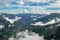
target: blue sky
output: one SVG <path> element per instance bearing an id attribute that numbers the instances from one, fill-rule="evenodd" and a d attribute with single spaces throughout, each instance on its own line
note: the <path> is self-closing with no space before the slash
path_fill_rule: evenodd
<path id="1" fill-rule="evenodd" d="M 35 10 L 34 7 L 36 7 L 36 9 L 38 9 L 37 11 L 40 11 L 39 8 L 41 8 L 41 11 L 43 11 L 43 12 L 59 12 L 60 11 L 60 0 L 0 0 L 0 13 L 1 11 L 8 11 L 8 10 L 13 10 L 16 9 L 19 10 L 19 9 L 25 9 L 27 11 L 29 9 L 31 11 L 31 10 Z M 29 8 L 32 7 L 32 9 Z M 39 7 L 37 8 L 37 7 Z M 51 11 L 52 10 L 52 11 Z"/>

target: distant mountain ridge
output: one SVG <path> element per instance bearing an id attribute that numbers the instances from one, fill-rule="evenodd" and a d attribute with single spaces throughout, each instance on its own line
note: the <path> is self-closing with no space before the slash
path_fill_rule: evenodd
<path id="1" fill-rule="evenodd" d="M 4 16 L 9 18 L 10 19 L 15 19 L 16 16 L 17 18 L 19 17 L 22 18 L 17 21 L 21 21 L 23 23 L 32 23 L 39 22 L 46 23 L 53 20 L 53 21 L 56 20 L 54 21 L 60 20 L 60 14 L 58 13 L 52 13 L 48 15 L 44 14 L 1 14 L 1 16 Z"/>
<path id="2" fill-rule="evenodd" d="M 41 18 L 39 18 L 36 20 L 34 21 L 38 22 L 40 21 L 44 23 L 45 23 L 53 19 L 59 18 L 60 20 L 60 14 L 58 13 L 52 13 L 49 15 L 45 16 Z"/>
<path id="3" fill-rule="evenodd" d="M 14 19 L 17 15 L 17 17 L 21 17 L 22 19 L 19 21 L 24 22 L 33 22 L 34 20 L 32 19 L 43 16 L 46 14 L 3 14 L 1 15 L 9 18 L 10 19 Z"/>

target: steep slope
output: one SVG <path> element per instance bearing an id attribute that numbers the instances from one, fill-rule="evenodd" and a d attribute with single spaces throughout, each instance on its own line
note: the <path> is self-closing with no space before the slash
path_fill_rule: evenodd
<path id="1" fill-rule="evenodd" d="M 51 14 L 41 18 L 37 19 L 36 22 L 40 22 L 39 21 L 43 22 L 47 22 L 53 19 L 60 18 L 60 14 L 56 13 L 51 13 Z"/>

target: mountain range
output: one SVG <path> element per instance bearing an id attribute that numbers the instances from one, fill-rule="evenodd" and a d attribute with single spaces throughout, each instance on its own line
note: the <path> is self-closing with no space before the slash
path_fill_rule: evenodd
<path id="1" fill-rule="evenodd" d="M 4 13 L 4 14 L 0 14 L 0 39 L 3 40 L 5 39 L 5 40 L 9 40 L 7 39 L 8 38 L 14 35 L 14 38 L 16 33 L 20 31 L 24 31 L 24 30 L 28 29 L 28 30 L 32 30 L 33 32 L 38 33 L 41 36 L 41 35 L 44 35 L 44 38 L 48 40 L 54 38 L 54 39 L 56 38 L 56 39 L 58 38 L 59 40 L 60 36 L 58 36 L 59 34 L 60 33 L 59 28 L 60 27 L 60 14 L 59 13 L 52 13 L 48 15 L 47 14 L 6 14 Z M 1 36 L 2 36 L 2 39 Z M 31 24 L 33 24 L 31 25 Z M 11 32 L 9 33 L 9 32 Z M 3 35 L 5 35 L 3 36 Z M 8 37 L 8 36 L 10 36 Z M 3 31 L 4 31 L 4 32 Z M 48 35 L 47 35 L 48 34 Z M 5 37 L 4 37 L 5 36 Z"/>

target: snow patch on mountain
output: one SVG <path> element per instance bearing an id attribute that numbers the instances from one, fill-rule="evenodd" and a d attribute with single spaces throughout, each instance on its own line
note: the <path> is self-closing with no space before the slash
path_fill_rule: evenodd
<path id="1" fill-rule="evenodd" d="M 18 20 L 23 18 L 15 16 L 15 19 L 9 19 L 8 17 L 4 17 L 5 19 L 6 20 L 10 22 L 12 25 L 15 21 L 19 21 Z"/>
<path id="2" fill-rule="evenodd" d="M 38 16 L 33 16 L 32 14 L 31 18 L 37 17 Z"/>
<path id="3" fill-rule="evenodd" d="M 34 21 L 40 18 L 45 17 L 43 16 L 39 16 L 33 19 Z"/>

